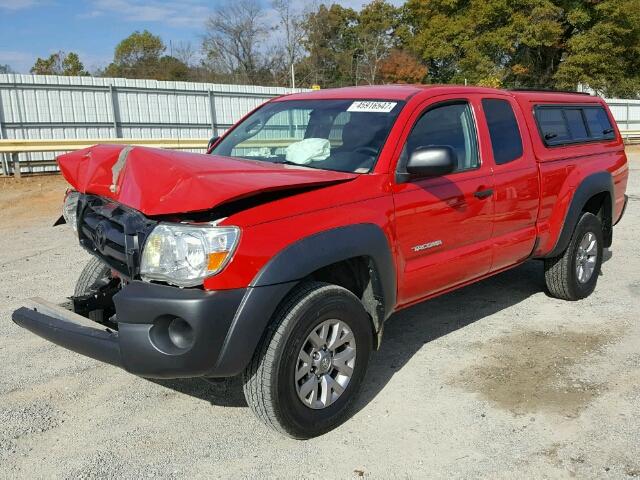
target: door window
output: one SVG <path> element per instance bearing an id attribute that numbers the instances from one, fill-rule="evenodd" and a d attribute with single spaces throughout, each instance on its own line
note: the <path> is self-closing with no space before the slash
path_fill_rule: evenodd
<path id="1" fill-rule="evenodd" d="M 482 104 L 489 130 L 494 159 L 497 165 L 508 163 L 521 157 L 523 153 L 522 140 L 514 112 L 511 105 L 508 101 L 500 99 L 483 99 Z"/>
<path id="2" fill-rule="evenodd" d="M 405 165 L 412 152 L 421 147 L 436 146 L 451 146 L 456 153 L 457 159 L 457 168 L 453 171 L 458 172 L 477 168 L 479 164 L 477 137 L 473 115 L 470 106 L 467 102 L 445 104 L 429 108 L 415 124 L 407 140 L 401 156 L 400 164 Z"/>

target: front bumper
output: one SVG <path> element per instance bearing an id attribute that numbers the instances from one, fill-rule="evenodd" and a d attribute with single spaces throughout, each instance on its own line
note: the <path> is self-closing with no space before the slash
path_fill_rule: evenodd
<path id="1" fill-rule="evenodd" d="M 106 328 L 99 328 L 100 325 L 61 307 L 49 303 L 38 298 L 30 300 L 31 305 L 27 307 L 21 307 L 13 313 L 12 318 L 16 324 L 54 343 L 79 353 L 110 364 L 118 366 L 122 366 L 118 338 L 118 333 Z"/>
<path id="2" fill-rule="evenodd" d="M 114 331 L 74 313 L 36 298 L 32 306 L 19 308 L 11 315 L 15 323 L 48 340 L 68 349 L 87 356 L 122 368 L 140 376 L 154 378 L 168 378 L 191 377 L 215 375 L 215 369 L 232 322 L 246 293 L 245 289 L 209 292 L 195 289 L 182 289 L 133 281 L 114 296 L 118 331 Z M 176 318 L 182 319 L 190 327 L 189 344 L 177 346 L 171 342 L 167 332 L 168 325 Z"/>

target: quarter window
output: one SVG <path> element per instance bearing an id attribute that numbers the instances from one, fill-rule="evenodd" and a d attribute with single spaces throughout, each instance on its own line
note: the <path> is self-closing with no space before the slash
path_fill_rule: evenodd
<path id="1" fill-rule="evenodd" d="M 482 103 L 489 130 L 495 164 L 504 164 L 520 158 L 523 152 L 522 141 L 515 115 L 511 105 L 508 101 L 500 99 L 483 99 Z"/>
<path id="2" fill-rule="evenodd" d="M 550 145 L 565 143 L 571 141 L 571 139 L 562 110 L 558 108 L 541 108 L 536 111 L 536 116 L 544 142 Z"/>
<path id="3" fill-rule="evenodd" d="M 614 138 L 614 131 L 608 116 L 603 108 L 598 107 L 596 108 L 585 108 L 584 112 L 587 124 L 592 138 L 598 139 L 603 138 L 603 139 L 608 138 L 609 139 Z"/>
<path id="4" fill-rule="evenodd" d="M 402 153 L 401 163 L 405 164 L 412 152 L 421 147 L 436 146 L 451 146 L 457 154 L 457 166 L 454 171 L 462 171 L 477 168 L 479 164 L 476 129 L 473 116 L 469 104 L 464 102 L 433 107 L 426 111 L 414 126 L 408 138 Z"/>
<path id="5" fill-rule="evenodd" d="M 556 146 L 566 144 L 582 143 L 592 141 L 615 139 L 615 132 L 604 108 L 600 106 L 586 106 L 564 105 L 560 106 L 538 105 L 534 111 L 537 123 L 543 140 L 547 146 Z"/>
<path id="6" fill-rule="evenodd" d="M 585 140 L 589 138 L 584 119 L 582 115 L 582 109 L 565 109 L 564 111 L 571 136 L 572 139 L 577 140 Z"/>

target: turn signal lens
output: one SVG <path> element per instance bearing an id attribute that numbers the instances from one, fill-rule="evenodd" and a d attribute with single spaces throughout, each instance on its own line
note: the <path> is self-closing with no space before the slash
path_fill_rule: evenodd
<path id="1" fill-rule="evenodd" d="M 208 270 L 213 271 L 218 271 L 224 263 L 229 253 L 223 252 L 215 252 L 209 254 L 208 265 Z"/>

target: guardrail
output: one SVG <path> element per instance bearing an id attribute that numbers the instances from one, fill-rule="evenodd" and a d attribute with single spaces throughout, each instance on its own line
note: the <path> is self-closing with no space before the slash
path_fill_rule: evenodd
<path id="1" fill-rule="evenodd" d="M 21 176 L 20 169 L 19 153 L 46 152 L 61 152 L 79 150 L 98 144 L 122 144 L 171 149 L 205 149 L 210 139 L 125 139 L 111 138 L 113 139 L 56 139 L 48 140 L 0 139 L 0 153 L 10 154 L 12 159 L 11 166 L 5 165 L 5 172 L 12 172 L 17 179 Z M 55 160 L 31 161 L 28 165 L 55 165 Z"/>
<path id="2" fill-rule="evenodd" d="M 640 130 L 627 130 L 625 131 L 621 131 L 621 134 L 623 138 L 624 138 L 626 143 L 636 143 L 640 141 Z"/>
<path id="3" fill-rule="evenodd" d="M 99 144 L 121 144 L 180 150 L 205 149 L 209 139 L 204 138 L 186 139 L 132 139 L 113 138 L 109 139 L 56 139 L 48 140 L 38 139 L 34 140 L 16 139 L 0 139 L 0 154 L 5 153 L 10 154 L 12 159 L 11 165 L 4 165 L 4 171 L 12 173 L 18 179 L 21 175 L 20 168 L 19 153 L 46 152 L 61 152 L 78 150 Z M 243 142 L 242 147 L 260 146 L 279 147 L 285 147 L 297 139 L 286 140 L 282 139 L 274 140 L 265 139 Z M 626 143 L 633 143 L 640 142 L 640 130 L 627 130 L 620 132 Z M 55 165 L 55 160 L 31 161 L 28 165 Z"/>

